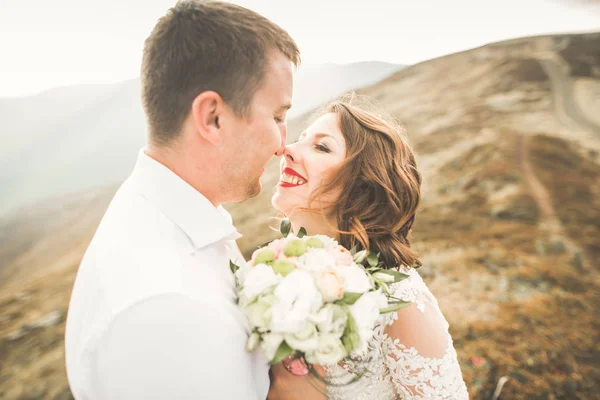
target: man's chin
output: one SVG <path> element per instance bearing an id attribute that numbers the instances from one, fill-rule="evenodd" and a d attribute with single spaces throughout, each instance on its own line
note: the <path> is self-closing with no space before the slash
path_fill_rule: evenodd
<path id="1" fill-rule="evenodd" d="M 250 184 L 243 195 L 243 198 L 239 201 L 244 201 L 257 196 L 261 193 L 262 189 L 262 184 L 260 180 L 260 179 Z"/>

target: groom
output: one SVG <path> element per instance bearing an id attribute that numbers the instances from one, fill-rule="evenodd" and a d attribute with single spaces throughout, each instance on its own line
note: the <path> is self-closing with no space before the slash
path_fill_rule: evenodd
<path id="1" fill-rule="evenodd" d="M 161 18 L 145 42 L 141 74 L 143 104 L 148 122 L 149 138 L 147 146 L 140 151 L 134 170 L 114 197 L 81 263 L 72 294 L 66 329 L 66 366 L 72 394 L 77 400 L 220 399 L 266 399 L 269 388 L 268 365 L 258 352 L 249 353 L 244 349 L 248 334 L 245 318 L 236 307 L 229 261 L 240 257 L 235 241 L 239 236 L 222 204 L 241 201 L 257 195 L 261 189 L 260 177 L 270 156 L 281 156 L 286 138 L 285 112 L 291 107 L 293 66 L 300 62 L 297 45 L 284 30 L 255 12 L 227 3 L 182 0 Z"/>

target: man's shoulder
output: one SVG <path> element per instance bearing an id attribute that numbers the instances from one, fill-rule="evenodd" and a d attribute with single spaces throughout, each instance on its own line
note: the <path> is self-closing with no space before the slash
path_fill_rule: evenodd
<path id="1" fill-rule="evenodd" d="M 121 189 L 110 204 L 81 262 L 77 279 L 80 285 L 102 292 L 104 297 L 115 307 L 119 308 L 126 304 L 160 293 L 176 292 L 182 289 L 181 269 L 182 265 L 182 247 L 186 243 L 180 239 L 181 234 L 174 225 L 155 208 L 141 197 Z"/>
<path id="2" fill-rule="evenodd" d="M 117 192 L 106 211 L 100 223 L 96 236 L 106 240 L 111 238 L 118 239 L 120 243 L 134 241 L 139 238 L 143 238 L 147 241 L 152 239 L 159 240 L 156 236 L 162 232 L 171 230 L 175 228 L 174 223 L 165 216 L 156 205 L 149 201 L 129 187 L 126 182 Z"/>

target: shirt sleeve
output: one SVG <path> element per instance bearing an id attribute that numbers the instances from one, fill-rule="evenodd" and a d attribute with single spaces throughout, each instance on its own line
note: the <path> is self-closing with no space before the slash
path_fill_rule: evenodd
<path id="1" fill-rule="evenodd" d="M 119 313 L 100 338 L 93 356 L 92 380 L 98 384 L 95 393 L 102 393 L 101 398 L 109 400 L 126 399 L 132 400 L 163 399 L 258 399 L 253 372 L 252 359 L 245 350 L 246 333 L 233 318 L 209 305 L 179 294 L 164 294 L 141 302 Z"/>

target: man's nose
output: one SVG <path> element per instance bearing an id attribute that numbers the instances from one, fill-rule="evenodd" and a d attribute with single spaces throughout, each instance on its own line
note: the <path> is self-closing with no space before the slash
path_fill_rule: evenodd
<path id="1" fill-rule="evenodd" d="M 281 141 L 279 149 L 275 152 L 275 156 L 280 157 L 284 154 L 285 146 L 286 146 L 287 132 L 287 124 L 284 124 L 282 128 L 280 132 L 281 132 Z"/>

